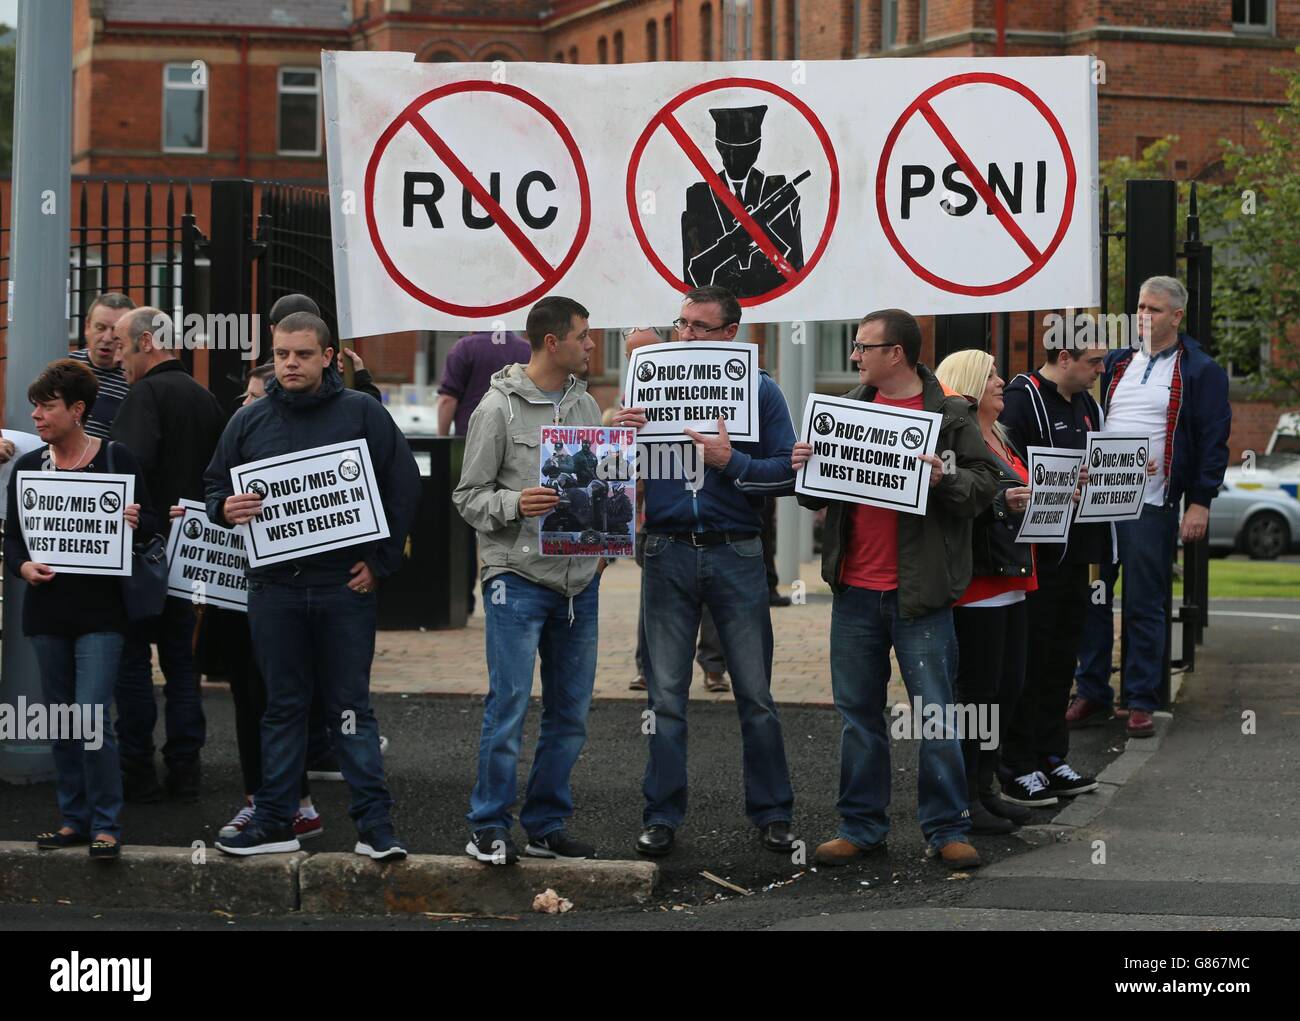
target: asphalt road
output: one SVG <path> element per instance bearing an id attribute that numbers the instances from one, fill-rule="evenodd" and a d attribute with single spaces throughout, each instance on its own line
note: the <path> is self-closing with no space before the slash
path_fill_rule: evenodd
<path id="1" fill-rule="evenodd" d="M 237 926 L 358 928 L 442 925 L 642 928 L 726 925 L 731 904 L 745 902 L 736 922 L 750 928 L 813 912 L 948 902 L 963 883 L 923 857 L 924 845 L 916 819 L 916 743 L 893 742 L 894 827 L 885 852 L 843 869 L 814 871 L 762 848 L 743 813 L 738 724 L 733 705 L 700 702 L 691 708 L 691 809 L 674 854 L 663 862 L 657 902 L 644 909 L 525 919 L 520 922 L 431 923 L 425 920 L 272 918 L 235 920 Z M 398 831 L 415 853 L 461 854 L 467 838 L 466 801 L 474 780 L 476 746 L 482 711 L 480 699 L 413 696 L 379 696 L 376 708 L 383 732 L 391 738 L 387 761 Z M 571 831 L 597 845 L 602 857 L 631 858 L 641 819 L 640 779 L 645 757 L 639 702 L 599 702 L 590 713 L 589 742 L 573 774 L 577 809 Z M 122 817 L 126 844 L 178 846 L 212 839 L 240 801 L 231 700 L 221 688 L 208 694 L 209 740 L 204 755 L 204 796 L 199 804 L 128 805 Z M 834 709 L 790 708 L 782 711 L 796 802 L 796 828 L 810 850 L 836 833 L 839 721 Z M 224 918 L 150 912 L 100 912 L 70 904 L 53 913 L 48 907 L 0 906 L 0 924 L 27 927 L 51 926 L 161 928 L 228 927 Z M 0 788 L 0 840 L 26 840 L 55 821 L 52 785 Z M 313 851 L 350 851 L 357 837 L 347 815 L 344 783 L 314 783 L 312 792 L 325 821 L 325 833 L 305 846 Z M 1122 730 L 1115 726 L 1082 732 L 1076 743 L 1072 761 L 1080 771 L 1098 771 L 1121 750 Z M 998 862 L 1027 851 L 1030 841 L 1014 837 L 974 839 L 986 862 Z M 759 895 L 742 898 L 700 877 L 707 870 Z M 536 738 L 537 709 L 530 715 L 524 747 L 531 750 Z M 529 760 L 520 765 L 521 791 Z M 1057 809 L 1038 812 L 1047 823 Z"/>

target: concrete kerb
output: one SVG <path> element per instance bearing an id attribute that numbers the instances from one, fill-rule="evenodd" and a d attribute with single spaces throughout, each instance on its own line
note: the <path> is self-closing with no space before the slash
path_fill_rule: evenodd
<path id="1" fill-rule="evenodd" d="M 69 903 L 98 907 L 259 914 L 293 912 L 363 915 L 434 912 L 474 914 L 527 913 L 535 896 L 550 887 L 581 909 L 639 906 L 649 901 L 658 880 L 658 867 L 651 862 L 615 860 L 571 862 L 523 861 L 512 867 L 495 867 L 452 856 L 412 855 L 403 862 L 386 865 L 344 853 L 264 855 L 235 860 L 211 848 L 126 846 L 117 862 L 92 862 L 85 847 L 40 852 L 30 842 L 0 842 L 0 901 L 14 903 Z"/>

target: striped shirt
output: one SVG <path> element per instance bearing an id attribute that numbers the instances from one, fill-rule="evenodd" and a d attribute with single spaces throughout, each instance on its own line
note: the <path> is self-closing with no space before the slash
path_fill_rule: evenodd
<path id="1" fill-rule="evenodd" d="M 90 360 L 88 349 L 82 349 L 69 354 L 69 358 L 87 364 L 96 375 L 99 386 L 96 401 L 85 422 L 85 430 L 87 434 L 105 439 L 109 439 L 112 422 L 129 390 L 123 370 L 119 368 L 101 369 Z"/>

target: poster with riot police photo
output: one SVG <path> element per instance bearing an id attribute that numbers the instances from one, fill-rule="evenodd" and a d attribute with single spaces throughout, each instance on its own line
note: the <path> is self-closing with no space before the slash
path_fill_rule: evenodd
<path id="1" fill-rule="evenodd" d="M 559 496 L 559 504 L 541 519 L 540 530 L 541 553 L 547 556 L 603 556 L 608 558 L 633 556 L 636 518 L 636 430 L 625 428 L 544 426 L 541 430 L 540 484 L 555 489 Z"/>

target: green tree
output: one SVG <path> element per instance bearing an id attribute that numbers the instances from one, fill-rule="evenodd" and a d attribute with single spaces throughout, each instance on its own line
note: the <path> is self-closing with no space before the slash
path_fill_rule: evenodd
<path id="1" fill-rule="evenodd" d="M 0 49 L 0 174 L 7 174 L 11 172 L 14 110 L 14 92 L 16 48 L 12 45 L 2 45 Z M 0 21 L 0 36 L 10 31 L 10 27 Z"/>

